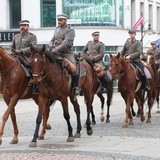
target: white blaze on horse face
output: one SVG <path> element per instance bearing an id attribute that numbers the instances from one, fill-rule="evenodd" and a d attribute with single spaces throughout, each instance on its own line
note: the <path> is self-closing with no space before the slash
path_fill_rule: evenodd
<path id="1" fill-rule="evenodd" d="M 36 58 L 35 57 L 34 62 L 37 62 L 38 60 L 38 58 Z"/>
<path id="2" fill-rule="evenodd" d="M 147 58 L 147 63 L 150 63 L 150 59 L 151 55 L 148 55 Z"/>

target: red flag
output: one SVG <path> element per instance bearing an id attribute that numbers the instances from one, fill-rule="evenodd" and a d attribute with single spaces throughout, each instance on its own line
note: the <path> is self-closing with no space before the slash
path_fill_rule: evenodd
<path id="1" fill-rule="evenodd" d="M 143 22 L 143 17 L 141 16 L 135 24 L 134 23 L 133 29 L 137 29 Z"/>

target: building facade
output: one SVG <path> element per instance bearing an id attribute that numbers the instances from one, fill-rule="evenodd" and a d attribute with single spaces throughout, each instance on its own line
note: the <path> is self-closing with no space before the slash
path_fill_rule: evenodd
<path id="1" fill-rule="evenodd" d="M 37 35 L 38 43 L 41 44 L 48 44 L 52 37 L 57 23 L 56 19 L 56 15 L 60 13 L 65 13 L 69 16 L 68 23 L 75 29 L 76 35 L 74 46 L 74 51 L 80 51 L 87 42 L 92 39 L 91 33 L 98 30 L 100 33 L 100 40 L 104 42 L 106 46 L 106 53 L 114 53 L 121 50 L 121 48 L 125 42 L 128 37 L 128 30 L 132 28 L 135 23 L 139 18 L 142 15 L 144 19 L 144 34 L 147 29 L 150 22 L 153 33 L 150 35 L 146 34 L 143 40 L 143 44 L 144 48 L 150 47 L 150 41 L 156 40 L 159 38 L 160 22 L 158 18 L 160 14 L 160 0 L 1 0 L 0 11 L 1 9 L 0 21 L 1 19 L 0 28 L 0 45 L 6 48 L 9 48 L 13 35 L 19 31 L 19 21 L 23 19 L 28 19 L 30 22 L 30 31 Z M 138 27 L 137 32 L 137 39 L 141 39 L 140 27 Z"/>

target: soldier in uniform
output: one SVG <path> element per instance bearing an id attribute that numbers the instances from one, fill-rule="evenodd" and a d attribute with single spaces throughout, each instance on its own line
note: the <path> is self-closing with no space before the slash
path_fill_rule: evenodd
<path id="1" fill-rule="evenodd" d="M 99 41 L 100 33 L 101 32 L 96 31 L 92 33 L 92 35 L 93 41 L 89 41 L 86 45 L 82 50 L 82 54 L 84 55 L 86 60 L 88 63 L 93 65 L 94 63 L 94 67 L 95 71 L 101 70 L 102 71 L 99 75 L 97 71 L 97 76 L 98 76 L 101 82 L 103 89 L 102 87 L 102 92 L 105 92 L 106 90 L 107 85 L 106 81 L 109 80 L 113 79 L 111 78 L 111 74 L 107 71 L 105 73 L 104 69 L 105 69 L 103 62 L 103 58 L 105 53 L 105 44 L 103 42 Z"/>
<path id="2" fill-rule="evenodd" d="M 65 14 L 59 14 L 58 16 L 57 14 L 58 26 L 55 30 L 53 37 L 49 45 L 50 45 L 50 49 L 52 53 L 53 54 L 57 54 L 61 55 L 62 58 L 63 56 L 64 61 L 68 63 L 71 69 L 72 80 L 72 84 L 73 86 L 72 90 L 75 95 L 77 95 L 79 94 L 79 90 L 78 86 L 79 82 L 79 76 L 77 72 L 76 66 L 76 62 L 73 51 L 73 44 L 75 36 L 75 32 L 73 28 L 70 27 L 67 23 L 68 16 Z"/>
<path id="3" fill-rule="evenodd" d="M 146 57 L 147 55 L 151 55 L 155 56 L 155 61 L 157 65 L 157 68 L 160 68 L 160 50 L 157 46 L 156 41 L 153 41 L 149 44 L 151 44 L 151 48 L 148 49 L 146 53 Z"/>
<path id="4" fill-rule="evenodd" d="M 142 55 L 143 51 L 142 43 L 138 40 L 137 41 L 135 37 L 136 35 L 136 31 L 133 29 L 129 30 L 128 32 L 130 36 L 130 38 L 128 38 L 124 45 L 123 50 L 122 48 L 121 55 L 123 56 L 127 59 L 131 61 L 131 63 L 132 63 L 137 66 L 145 73 L 146 73 L 145 67 L 141 61 L 140 60 L 140 55 Z M 145 74 L 143 74 L 142 76 L 141 74 L 141 79 L 143 88 L 146 90 L 150 90 L 150 88 Z M 151 75 L 147 76 L 150 77 L 150 76 Z M 148 75 L 148 72 L 147 73 Z"/>
<path id="5" fill-rule="evenodd" d="M 19 22 L 20 28 L 20 33 L 15 35 L 11 44 L 11 50 L 14 54 L 19 55 L 23 54 L 25 57 L 29 57 L 31 54 L 30 48 L 30 44 L 32 44 L 34 47 L 37 43 L 37 39 L 36 35 L 32 34 L 34 33 L 29 32 L 29 21 L 27 20 L 23 20 Z M 18 56 L 20 61 L 22 62 L 25 67 L 29 67 L 28 63 L 25 60 L 22 56 Z M 38 93 L 38 86 L 34 85 L 32 88 L 33 93 L 36 94 Z"/>
<path id="6" fill-rule="evenodd" d="M 20 28 L 21 33 L 20 31 L 20 33 L 15 35 L 11 44 L 11 50 L 12 52 L 16 52 L 18 54 L 23 54 L 28 57 L 31 55 L 30 46 L 31 43 L 33 46 L 37 44 L 37 39 L 36 35 L 32 34 L 34 33 L 29 32 L 29 21 L 27 20 L 23 20 L 19 22 Z"/>

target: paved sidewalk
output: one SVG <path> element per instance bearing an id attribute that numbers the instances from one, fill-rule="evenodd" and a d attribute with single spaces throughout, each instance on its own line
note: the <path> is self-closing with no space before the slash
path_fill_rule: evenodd
<path id="1" fill-rule="evenodd" d="M 93 135 L 88 136 L 84 127 L 82 130 L 82 134 L 81 138 L 75 139 L 74 142 L 66 142 L 67 136 L 67 128 L 65 120 L 63 119 L 62 110 L 58 102 L 53 108 L 53 112 L 51 109 L 50 120 L 52 128 L 53 127 L 51 131 L 47 131 L 44 141 L 38 141 L 37 148 L 29 148 L 29 144 L 32 138 L 33 133 L 35 124 L 35 118 L 33 118 L 37 113 L 37 107 L 34 106 L 34 102 L 32 100 L 24 101 L 20 101 L 16 107 L 16 111 L 18 119 L 18 124 L 20 132 L 19 139 L 19 143 L 15 145 L 9 144 L 12 138 L 12 133 L 13 131 L 11 122 L 7 122 L 4 135 L 2 144 L 0 147 L 0 159 L 12 153 L 17 154 L 21 153 L 25 158 L 24 154 L 35 153 L 44 154 L 44 156 L 47 152 L 49 156 L 52 153 L 63 156 L 56 159 L 59 159 L 73 159 L 95 159 L 97 160 L 102 158 L 104 160 L 112 159 L 117 160 L 128 160 L 132 159 L 149 160 L 160 159 L 160 114 L 156 114 L 156 106 L 153 107 L 152 114 L 152 123 L 150 124 L 142 123 L 139 118 L 134 118 L 134 125 L 127 128 L 122 128 L 122 125 L 124 117 L 124 104 L 119 93 L 114 93 L 113 103 L 111 107 L 111 122 L 108 124 L 100 122 L 99 117 L 100 112 L 100 108 L 96 107 L 94 110 L 97 117 L 97 124 L 93 128 Z M 86 115 L 86 109 L 84 106 L 83 97 L 78 97 L 78 99 L 81 104 L 82 124 L 84 124 Z M 73 126 L 75 132 L 76 122 L 75 115 L 71 112 L 74 112 L 72 107 L 70 107 L 70 112 Z M 2 108 L 0 111 L 0 119 L 5 109 L 3 100 L 0 104 Z M 99 107 L 99 100 L 95 96 L 94 105 Z M 32 129 L 28 129 L 27 126 L 32 127 Z M 32 154 L 32 158 L 35 159 L 34 157 Z M 31 113 L 33 114 L 31 117 Z M 30 126 L 28 125 L 33 124 Z"/>

